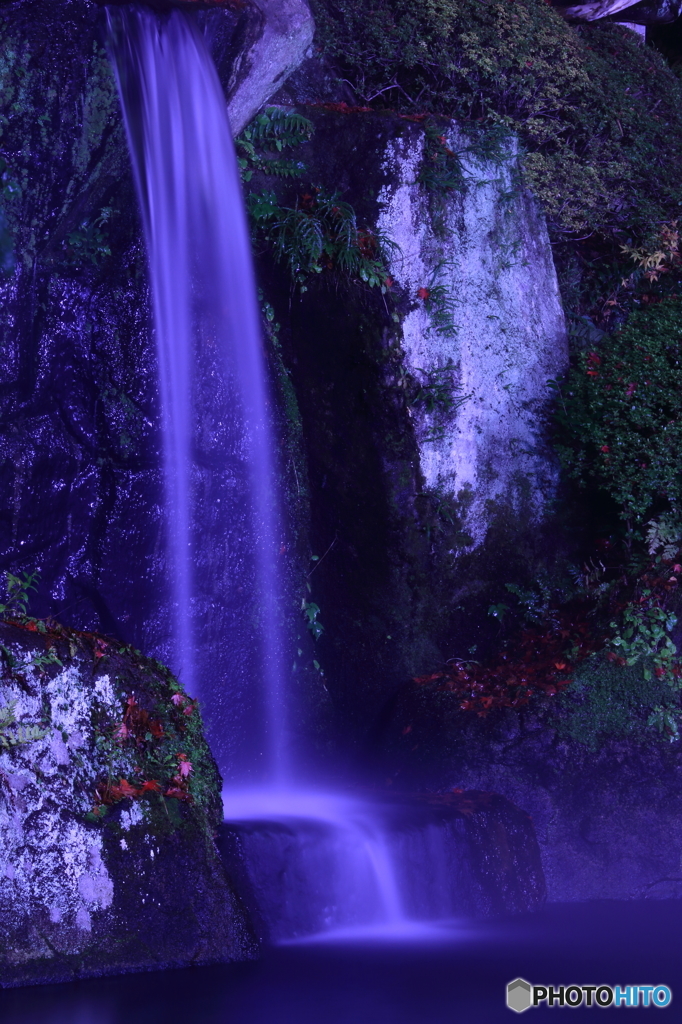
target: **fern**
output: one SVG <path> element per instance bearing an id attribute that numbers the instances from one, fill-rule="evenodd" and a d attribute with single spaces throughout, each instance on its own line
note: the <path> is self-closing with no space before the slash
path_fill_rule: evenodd
<path id="1" fill-rule="evenodd" d="M 295 282 L 305 292 L 308 276 L 334 269 L 349 277 L 386 291 L 387 271 L 383 255 L 391 243 L 368 230 L 359 228 L 353 206 L 341 200 L 339 194 L 312 187 L 297 198 L 294 206 L 281 204 L 274 192 L 250 193 L 247 197 L 247 206 L 255 241 L 261 240 L 272 250 L 276 260 L 287 265 Z M 306 117 L 270 106 L 252 122 L 237 139 L 238 159 L 243 180 L 248 183 L 256 172 L 283 178 L 301 177 L 305 164 L 280 155 L 284 150 L 298 146 L 312 137 L 315 127 Z"/>
<path id="2" fill-rule="evenodd" d="M 33 726 L 20 726 L 10 733 L 0 731 L 0 748 L 10 749 L 15 746 L 27 744 L 44 738 L 47 734 L 48 730 L 35 725 Z"/>
<path id="3" fill-rule="evenodd" d="M 676 558 L 682 547 L 682 524 L 674 514 L 664 513 L 656 519 L 652 519 L 647 527 L 646 536 L 648 550 L 650 555 L 655 557 L 657 562 L 671 562 Z"/>
<path id="4" fill-rule="evenodd" d="M 406 403 L 412 408 L 418 409 L 430 414 L 445 414 L 454 412 L 471 399 L 472 394 L 464 395 L 458 394 L 461 388 L 458 368 L 450 360 L 446 365 L 426 371 L 418 367 L 414 367 L 414 372 L 402 372 L 399 386 L 404 390 Z"/>
<path id="5" fill-rule="evenodd" d="M 458 325 L 454 322 L 455 307 L 456 303 L 447 287 L 439 280 L 444 269 L 452 265 L 444 261 L 440 261 L 435 267 L 428 285 L 420 294 L 423 298 L 425 308 L 429 315 L 431 326 L 435 333 L 445 337 L 453 337 L 458 329 Z"/>
<path id="6" fill-rule="evenodd" d="M 329 270 L 339 271 L 349 278 L 363 281 L 371 287 L 379 287 L 382 292 L 386 291 L 387 272 L 383 253 L 393 244 L 368 229 L 358 229 L 354 208 L 339 198 L 338 193 L 328 193 L 319 187 L 298 198 L 295 207 L 280 206 L 274 192 L 248 195 L 247 207 L 256 239 L 260 237 L 272 249 L 276 259 L 288 266 L 294 279 L 305 292 L 309 275 Z"/>
<path id="7" fill-rule="evenodd" d="M 0 708 L 0 734 L 8 727 L 12 725 L 16 722 L 16 711 L 17 699 L 11 701 L 2 708 Z"/>
<path id="8" fill-rule="evenodd" d="M 0 709 L 0 748 L 9 749 L 15 746 L 29 743 L 41 739 L 47 734 L 48 730 L 35 725 L 19 726 L 10 733 L 6 730 L 15 725 L 17 700 L 12 700 Z"/>
<path id="9" fill-rule="evenodd" d="M 314 126 L 308 119 L 294 112 L 288 112 L 276 107 L 269 107 L 254 119 L 236 140 L 238 152 L 238 162 L 243 180 L 249 182 L 256 171 L 284 178 L 301 178 L 306 166 L 302 162 L 278 156 L 286 149 L 293 148 L 310 139 L 314 132 Z"/>

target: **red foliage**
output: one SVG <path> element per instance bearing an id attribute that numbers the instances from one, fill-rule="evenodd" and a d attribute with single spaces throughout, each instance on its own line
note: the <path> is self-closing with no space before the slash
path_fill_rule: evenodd
<path id="1" fill-rule="evenodd" d="M 603 646 L 603 639 L 595 635 L 582 609 L 557 613 L 555 625 L 544 628 L 528 628 L 523 631 L 516 647 L 499 653 L 495 660 L 485 665 L 456 659 L 441 671 L 412 680 L 420 686 L 430 686 L 437 690 L 453 693 L 459 698 L 461 710 L 474 711 L 483 718 L 491 709 L 524 705 L 534 696 L 542 694 L 552 696 L 560 692 L 570 684 L 572 671 L 577 663 Z M 567 655 L 569 649 L 573 653 L 570 661 Z"/>
<path id="2" fill-rule="evenodd" d="M 347 114 L 365 112 L 372 112 L 372 108 L 365 106 L 357 106 L 349 105 L 344 102 L 331 102 L 329 103 L 321 103 L 311 104 L 311 106 L 334 112 Z"/>
<path id="3" fill-rule="evenodd" d="M 162 788 L 159 782 L 155 780 L 147 780 L 139 787 L 138 794 L 141 796 L 148 792 L 161 793 Z"/>
<path id="4" fill-rule="evenodd" d="M 172 704 L 186 716 L 191 716 L 197 708 L 198 702 L 181 693 L 175 693 L 171 698 Z"/>
<path id="5" fill-rule="evenodd" d="M 120 778 L 118 783 L 99 783 L 96 789 L 96 796 L 100 805 L 111 805 L 127 798 L 137 798 L 140 794 L 139 789 L 132 785 L 124 778 Z"/>
<path id="6" fill-rule="evenodd" d="M 192 797 L 188 790 L 189 776 L 193 770 L 193 766 L 184 753 L 178 753 L 177 757 L 178 761 L 178 770 L 164 794 L 164 796 L 186 801 L 191 801 Z"/>
<path id="7" fill-rule="evenodd" d="M 125 779 L 121 777 L 117 783 L 111 782 L 100 782 L 96 788 L 96 796 L 97 802 L 93 811 L 96 816 L 101 816 L 103 807 L 115 804 L 125 799 L 138 799 L 150 793 L 160 794 L 163 789 L 157 780 L 144 780 L 138 788 Z"/>
<path id="8" fill-rule="evenodd" d="M 139 705 L 134 694 L 127 698 L 125 705 L 123 718 L 114 734 L 114 738 L 121 744 L 131 738 L 138 747 L 147 741 L 149 736 L 155 739 L 163 739 L 164 731 L 161 722 L 151 717 L 149 713 Z"/>

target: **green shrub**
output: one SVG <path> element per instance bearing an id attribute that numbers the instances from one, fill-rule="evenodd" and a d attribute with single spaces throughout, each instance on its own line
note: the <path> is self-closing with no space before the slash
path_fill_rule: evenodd
<path id="1" fill-rule="evenodd" d="M 321 47 L 362 102 L 413 114 L 425 112 L 453 117 L 482 126 L 501 126 L 519 135 L 526 150 L 525 176 L 556 228 L 570 232 L 632 230 L 638 237 L 646 235 L 657 221 L 671 217 L 682 202 L 682 183 L 678 171 L 682 155 L 682 85 L 657 51 L 642 45 L 632 32 L 614 24 L 570 26 L 543 0 L 432 0 L 419 5 L 402 0 L 312 0 Z"/>
<path id="2" fill-rule="evenodd" d="M 622 518 L 637 526 L 653 514 L 666 510 L 682 514 L 682 478 L 680 459 L 682 440 L 682 301 L 673 300 L 633 313 L 624 328 L 605 339 L 596 351 L 580 351 L 563 385 L 558 387 L 556 448 L 567 472 L 583 486 L 590 479 L 616 502 Z"/>

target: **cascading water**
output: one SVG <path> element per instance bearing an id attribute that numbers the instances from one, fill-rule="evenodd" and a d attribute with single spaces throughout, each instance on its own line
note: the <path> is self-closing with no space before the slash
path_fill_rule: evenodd
<path id="1" fill-rule="evenodd" d="M 147 246 L 158 356 L 165 471 L 167 551 L 172 581 L 174 660 L 187 691 L 199 695 L 207 712 L 209 733 L 224 775 L 242 781 L 282 781 L 288 774 L 277 573 L 277 517 L 262 341 L 243 200 L 223 92 L 203 37 L 193 20 L 178 10 L 162 16 L 142 7 L 108 8 L 109 48 L 121 98 Z M 211 628 L 215 617 L 227 623 L 227 629 Z"/>
<path id="2" fill-rule="evenodd" d="M 381 925 L 400 932 L 409 914 L 434 918 L 453 906 L 412 891 L 395 860 L 408 860 L 415 841 L 368 801 L 297 789 L 287 751 L 286 697 L 278 621 L 277 518 L 265 372 L 248 233 L 224 96 L 201 32 L 191 17 L 178 10 L 160 16 L 143 7 L 108 8 L 109 46 L 124 113 L 148 253 L 158 354 L 164 448 L 168 560 L 173 581 L 175 655 L 186 688 L 201 697 L 212 743 L 228 785 L 224 794 L 226 819 L 236 831 L 250 886 L 275 940 L 359 925 Z M 230 644 L 213 656 L 218 639 L 210 629 L 211 611 L 217 607 L 229 624 Z M 207 544 L 226 554 L 220 563 L 204 557 Z M 228 664 L 232 678 L 221 678 L 219 665 Z M 259 624 L 249 627 L 256 605 L 260 609 Z M 417 857 L 432 856 L 420 843 Z M 260 693 L 254 682 L 258 677 L 266 681 Z M 216 497 L 214 478 L 224 481 Z"/>

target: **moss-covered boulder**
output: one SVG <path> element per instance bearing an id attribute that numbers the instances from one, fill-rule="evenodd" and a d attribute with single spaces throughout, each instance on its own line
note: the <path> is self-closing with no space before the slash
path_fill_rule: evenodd
<path id="1" fill-rule="evenodd" d="M 220 777 L 203 735 L 199 710 L 167 669 L 128 647 L 95 634 L 71 631 L 35 619 L 0 625 L 0 947 L 0 986 L 246 958 L 252 955 L 254 945 L 217 855 L 213 837 L 221 820 Z"/>

